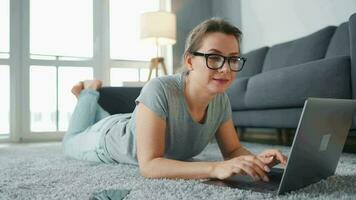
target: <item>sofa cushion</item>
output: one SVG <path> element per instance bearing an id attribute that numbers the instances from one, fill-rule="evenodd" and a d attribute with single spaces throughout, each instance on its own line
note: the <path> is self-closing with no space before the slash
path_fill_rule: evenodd
<path id="1" fill-rule="evenodd" d="M 247 58 L 247 60 L 242 71 L 238 72 L 237 75 L 238 78 L 245 77 L 249 77 L 257 74 L 261 72 L 262 68 L 265 58 L 265 56 L 269 47 L 263 47 L 249 52 L 245 54 L 242 56 Z"/>
<path id="2" fill-rule="evenodd" d="M 336 28 L 335 26 L 329 26 L 302 38 L 288 42 L 272 46 L 268 52 L 266 56 L 265 62 L 262 71 L 264 72 L 283 67 L 286 67 L 304 63 L 307 62 L 320 59 L 325 57 L 326 51 L 329 45 L 330 40 Z"/>
<path id="3" fill-rule="evenodd" d="M 104 87 L 99 89 L 100 96 L 98 102 L 101 107 L 105 110 L 111 114 L 126 113 L 132 113 L 136 105 L 135 100 L 139 95 L 142 88 L 140 87 Z"/>
<path id="4" fill-rule="evenodd" d="M 262 72 L 269 71 L 275 69 L 282 68 L 280 67 L 285 67 L 287 63 L 287 58 L 288 58 L 292 47 L 293 41 L 289 41 L 291 42 L 287 42 L 280 44 L 275 45 L 270 48 L 267 53 L 265 59 L 265 61 L 262 68 Z"/>
<path id="5" fill-rule="evenodd" d="M 246 108 L 244 98 L 245 100 L 245 95 L 249 78 L 248 77 L 245 77 L 241 78 L 236 78 L 232 83 L 228 90 L 226 92 L 230 100 L 230 105 L 231 103 L 232 110 L 238 110 Z"/>
<path id="6" fill-rule="evenodd" d="M 336 30 L 331 40 L 325 57 L 331 57 L 345 55 L 350 55 L 350 48 L 349 31 L 349 27 L 347 22 L 343 23 L 336 29 Z"/>
<path id="7" fill-rule="evenodd" d="M 271 71 L 254 76 L 249 79 L 245 96 L 245 106 L 251 109 L 285 108 L 292 107 L 302 107 L 307 97 L 336 98 L 351 98 L 350 61 L 350 56 L 340 56 L 331 58 L 323 59 L 294 66 Z"/>

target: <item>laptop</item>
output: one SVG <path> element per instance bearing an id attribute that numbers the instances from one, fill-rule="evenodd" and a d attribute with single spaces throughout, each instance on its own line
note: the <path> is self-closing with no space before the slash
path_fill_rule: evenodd
<path id="1" fill-rule="evenodd" d="M 356 100 L 348 99 L 308 98 L 305 102 L 296 132 L 289 156 L 285 169 L 273 167 L 268 174 L 270 182 L 254 181 L 250 176 L 234 176 L 223 180 L 211 179 L 203 183 L 236 188 L 245 189 L 260 192 L 265 192 L 274 193 L 278 195 L 305 187 L 328 177 L 334 175 L 339 159 L 353 120 L 353 116 L 356 111 Z"/>

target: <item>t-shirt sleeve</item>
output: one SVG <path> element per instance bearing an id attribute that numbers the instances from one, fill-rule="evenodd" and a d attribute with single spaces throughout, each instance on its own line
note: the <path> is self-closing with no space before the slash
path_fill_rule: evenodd
<path id="1" fill-rule="evenodd" d="M 161 82 L 158 78 L 155 78 L 146 83 L 142 90 L 140 94 L 136 99 L 135 102 L 137 106 L 138 103 L 142 103 L 152 111 L 157 114 L 160 118 L 165 119 L 167 118 L 167 114 L 168 106 L 167 97 L 165 93 L 165 91 Z"/>
<path id="2" fill-rule="evenodd" d="M 232 118 L 232 113 L 230 101 L 227 95 L 227 94 L 224 93 L 222 97 L 222 104 L 224 105 L 223 108 L 222 119 L 221 123 L 223 123 L 227 121 Z"/>

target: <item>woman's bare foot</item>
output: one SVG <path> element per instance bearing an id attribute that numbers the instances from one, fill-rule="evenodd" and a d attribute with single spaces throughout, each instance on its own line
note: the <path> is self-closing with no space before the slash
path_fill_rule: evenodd
<path id="1" fill-rule="evenodd" d="M 81 81 L 79 82 L 75 85 L 72 87 L 71 91 L 76 97 L 78 99 L 81 92 L 84 88 L 84 83 Z"/>
<path id="2" fill-rule="evenodd" d="M 96 90 L 100 89 L 102 85 L 102 81 L 98 80 L 85 80 L 84 83 L 84 89 L 90 88 L 91 89 Z"/>

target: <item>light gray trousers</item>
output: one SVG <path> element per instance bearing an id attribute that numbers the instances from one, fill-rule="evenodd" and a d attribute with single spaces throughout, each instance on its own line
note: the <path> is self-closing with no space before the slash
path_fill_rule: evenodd
<path id="1" fill-rule="evenodd" d="M 71 117 L 68 129 L 64 137 L 62 142 L 64 150 L 65 155 L 76 159 L 97 162 L 111 162 L 103 157 L 103 149 L 100 143 L 102 137 L 106 130 L 103 126 L 105 122 L 104 118 L 105 118 L 111 115 L 101 107 L 99 106 L 98 102 L 99 96 L 99 92 L 91 89 L 86 89 L 80 92 L 77 104 Z"/>

